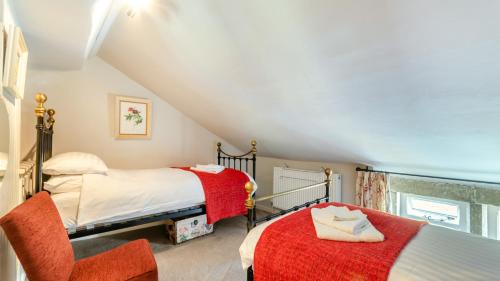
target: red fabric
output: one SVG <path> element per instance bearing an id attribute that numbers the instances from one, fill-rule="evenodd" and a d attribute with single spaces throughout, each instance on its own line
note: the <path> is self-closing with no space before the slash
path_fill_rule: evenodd
<path id="1" fill-rule="evenodd" d="M 204 172 L 194 171 L 188 167 L 183 169 L 192 172 L 197 175 L 201 182 L 204 190 L 206 205 L 207 223 L 212 224 L 222 219 L 247 214 L 247 210 L 244 203 L 248 196 L 245 190 L 245 185 L 249 180 L 248 176 L 243 172 L 233 169 L 227 168 L 217 174 L 208 173 Z"/>
<path id="2" fill-rule="evenodd" d="M 323 240 L 317 238 L 311 215 L 310 208 L 308 208 L 283 218 L 267 227 L 257 244 L 254 259 L 254 281 L 271 280 L 330 280 L 367 280 L 372 281 L 387 280 L 389 272 L 399 254 L 410 240 L 414 237 L 425 223 L 395 216 L 377 211 L 339 203 L 325 203 L 314 207 L 325 207 L 329 205 L 346 206 L 350 209 L 361 209 L 376 228 L 385 235 L 385 241 L 376 243 L 359 243 Z"/>
<path id="3" fill-rule="evenodd" d="M 30 199 L 15 208 L 9 213 L 0 219 L 0 223 L 6 234 L 30 281 L 53 281 L 68 280 L 73 268 L 74 262 L 74 254 L 66 232 L 58 212 L 48 193 L 44 192 L 37 194 Z"/>
<path id="4" fill-rule="evenodd" d="M 124 280 L 143 281 L 148 280 L 157 281 L 158 277 L 155 260 L 146 240 L 142 240 L 131 242 L 110 251 L 79 261 L 75 263 L 73 250 L 56 207 L 47 192 L 41 192 L 17 207 L 0 219 L 0 223 L 16 253 L 30 281 L 49 281 L 82 280 L 90 281 L 97 280 Z"/>
<path id="5" fill-rule="evenodd" d="M 71 276 L 70 281 L 97 281 L 104 280 L 111 281 L 132 280 L 137 281 L 158 280 L 157 266 L 153 255 L 149 247 L 147 240 L 141 239 L 126 244 L 106 252 L 87 258 L 80 260 L 76 263 Z"/>

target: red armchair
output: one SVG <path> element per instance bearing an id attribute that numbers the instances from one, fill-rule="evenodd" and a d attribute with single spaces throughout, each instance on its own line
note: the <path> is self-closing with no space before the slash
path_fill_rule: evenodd
<path id="1" fill-rule="evenodd" d="M 30 281 L 99 281 L 97 280 L 118 281 L 130 280 L 137 281 L 158 281 L 157 265 L 152 252 L 147 241 L 143 239 L 134 241 L 95 256 L 75 261 L 73 250 L 57 210 L 48 193 L 44 192 L 37 194 L 0 219 L 0 223 L 16 253 Z"/>

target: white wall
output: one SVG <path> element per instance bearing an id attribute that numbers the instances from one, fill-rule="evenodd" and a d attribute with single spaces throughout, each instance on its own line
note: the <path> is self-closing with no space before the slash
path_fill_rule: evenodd
<path id="1" fill-rule="evenodd" d="M 8 138 L 9 148 L 9 164 L 0 188 L 0 216 L 2 216 L 8 211 L 19 203 L 21 194 L 19 185 L 18 176 L 20 153 L 20 147 L 19 143 L 20 135 L 21 100 L 13 97 L 5 91 L 1 87 L 0 90 L 0 97 L 5 103 L 9 118 L 8 122 L 9 126 L 9 136 L 0 136 L 6 142 Z M 0 280 L 4 280 L 8 281 L 15 280 L 20 272 L 15 254 L 5 236 L 2 230 L 0 230 Z M 5 0 L 0 0 L 0 10 L 1 22 L 5 25 L 12 25 L 16 24 L 16 20 L 11 8 L 11 1 Z"/>
<path id="2" fill-rule="evenodd" d="M 23 137 L 22 150 L 25 154 L 35 142 L 35 116 L 33 111 L 35 107 L 34 96 L 38 91 L 48 95 L 46 107 L 56 109 L 55 117 L 54 152 L 82 151 L 98 154 L 111 168 L 149 168 L 176 165 L 189 165 L 200 163 L 213 162 L 215 158 L 216 142 L 222 140 L 187 117 L 151 92 L 130 79 L 99 58 L 95 57 L 87 62 L 81 71 L 57 71 L 28 69 L 26 96 L 23 102 Z M 148 140 L 117 140 L 113 137 L 114 123 L 114 94 L 119 95 L 148 98 L 153 101 L 152 128 L 152 138 Z M 231 146 L 228 151 L 236 151 Z"/>
<path id="3" fill-rule="evenodd" d="M 2 98 L 0 98 L 0 153 L 8 153 L 9 151 L 9 122 L 8 113 L 6 107 L 4 106 L 4 102 Z"/>
<path id="4" fill-rule="evenodd" d="M 298 161 L 276 158 L 262 157 L 258 157 L 257 162 L 257 181 L 258 187 L 257 196 L 264 196 L 272 194 L 273 178 L 273 168 L 275 167 L 287 165 L 291 168 L 310 170 L 321 170 L 322 167 L 328 167 L 332 169 L 334 173 L 338 173 L 342 175 L 342 202 L 350 203 L 354 203 L 356 174 L 355 170 L 357 165 L 355 164 L 331 163 Z"/>
<path id="5" fill-rule="evenodd" d="M 21 101 L 13 97 L 5 91 L 0 92 L 0 103 L 4 103 L 8 112 L 9 136 L 0 136 L 6 140 L 9 144 L 9 149 L 8 166 L 4 177 L 0 186 L 0 217 L 7 213 L 11 209 L 19 203 L 21 194 L 18 178 L 19 163 L 20 157 L 20 148 L 19 144 L 20 134 L 20 123 Z M 16 280 L 17 270 L 16 256 L 5 236 L 2 230 L 0 230 L 0 280 Z"/>
<path id="6" fill-rule="evenodd" d="M 17 20 L 13 12 L 11 1 L 12 0 L 2 0 L 0 4 L 2 11 L 1 9 L 2 22 L 5 24 L 12 24 L 17 25 Z"/>

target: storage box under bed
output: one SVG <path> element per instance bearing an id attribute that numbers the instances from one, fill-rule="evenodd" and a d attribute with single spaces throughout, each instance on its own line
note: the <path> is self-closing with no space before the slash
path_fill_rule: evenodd
<path id="1" fill-rule="evenodd" d="M 166 222 L 166 228 L 169 238 L 173 243 L 174 245 L 180 243 L 190 240 L 194 238 L 202 236 L 213 232 L 213 224 L 207 224 L 207 220 L 206 215 L 199 215 L 199 216 L 183 218 L 173 220 L 171 219 Z"/>

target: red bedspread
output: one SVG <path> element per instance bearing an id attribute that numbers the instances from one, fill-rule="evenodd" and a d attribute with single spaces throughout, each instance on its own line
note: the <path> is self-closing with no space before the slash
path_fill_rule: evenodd
<path id="1" fill-rule="evenodd" d="M 197 175 L 201 182 L 204 190 L 206 205 L 207 223 L 212 224 L 222 219 L 240 215 L 247 215 L 247 210 L 244 203 L 247 198 L 247 194 L 245 190 L 245 185 L 249 180 L 248 176 L 243 172 L 233 169 L 227 168 L 223 171 L 217 174 L 213 174 L 204 172 L 193 171 L 188 167 L 183 169 L 192 172 Z"/>
<path id="2" fill-rule="evenodd" d="M 334 203 L 325 203 L 314 207 L 325 207 L 331 204 L 338 206 L 344 205 L 351 209 L 361 209 L 376 228 L 385 235 L 385 241 L 376 243 L 358 243 L 323 240 L 317 238 L 309 208 L 288 216 L 268 226 L 262 235 L 256 247 L 254 258 L 254 280 L 258 281 L 265 280 L 346 280 L 368 280 L 372 281 L 381 280 L 387 280 L 389 272 L 399 254 L 406 245 L 418 232 L 425 223 L 407 219 L 372 210 L 357 207 L 350 205 Z"/>

